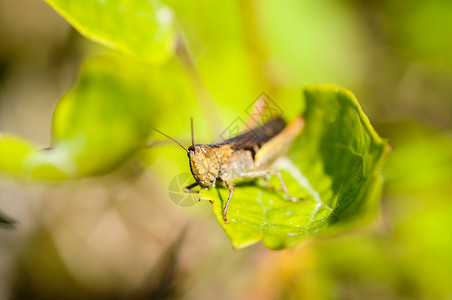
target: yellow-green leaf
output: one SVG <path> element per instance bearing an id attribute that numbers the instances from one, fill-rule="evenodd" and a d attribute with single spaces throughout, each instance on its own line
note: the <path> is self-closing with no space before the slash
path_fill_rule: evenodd
<path id="1" fill-rule="evenodd" d="M 80 32 L 87 37 L 101 44 L 148 62 L 162 61 L 173 53 L 175 44 L 175 33 L 172 10 L 157 0 L 137 0 L 133 1 L 115 0 L 45 0 Z"/>

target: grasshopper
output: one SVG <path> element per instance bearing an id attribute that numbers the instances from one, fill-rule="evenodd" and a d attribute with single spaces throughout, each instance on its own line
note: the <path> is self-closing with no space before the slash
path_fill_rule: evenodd
<path id="1" fill-rule="evenodd" d="M 189 193 L 200 193 L 194 187 L 199 186 L 203 188 L 211 189 L 215 187 L 217 182 L 222 183 L 230 192 L 223 211 L 223 219 L 228 225 L 227 212 L 234 190 L 234 184 L 252 181 L 258 178 L 266 178 L 271 175 L 277 175 L 286 197 L 292 201 L 298 201 L 298 199 L 290 196 L 279 170 L 272 167 L 273 163 L 280 157 L 286 154 L 295 138 L 300 134 L 304 126 L 304 121 L 302 117 L 298 117 L 287 125 L 282 118 L 278 117 L 269 121 L 263 125 L 248 131 L 238 136 L 216 144 L 195 144 L 193 130 L 193 120 L 191 120 L 191 144 L 188 149 L 171 137 L 156 129 L 161 134 L 172 140 L 185 150 L 188 155 L 191 172 L 196 182 L 184 188 L 183 191 Z"/>

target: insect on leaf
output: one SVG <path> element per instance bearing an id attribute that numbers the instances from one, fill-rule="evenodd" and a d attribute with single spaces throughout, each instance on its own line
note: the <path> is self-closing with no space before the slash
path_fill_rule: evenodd
<path id="1" fill-rule="evenodd" d="M 283 192 L 277 188 L 273 190 L 258 184 L 237 186 L 228 211 L 229 224 L 225 224 L 222 217 L 222 211 L 228 195 L 227 189 L 221 188 L 214 190 L 201 190 L 202 198 L 215 199 L 213 208 L 216 216 L 235 248 L 242 248 L 262 240 L 269 249 L 278 249 L 292 247 L 309 238 L 346 228 L 369 219 L 375 212 L 376 204 L 380 195 L 382 181 L 378 173 L 389 151 L 388 143 L 377 135 L 352 93 L 345 89 L 334 85 L 314 85 L 303 89 L 307 108 L 303 114 L 306 123 L 303 133 L 294 141 L 287 156 L 278 160 L 275 165 L 281 172 L 290 194 L 304 199 L 298 202 L 292 202 L 286 199 Z M 271 180 L 272 185 L 278 187 L 278 180 Z"/>

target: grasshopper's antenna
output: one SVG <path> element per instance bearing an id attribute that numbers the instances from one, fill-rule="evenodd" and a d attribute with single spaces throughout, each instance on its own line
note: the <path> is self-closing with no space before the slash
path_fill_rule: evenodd
<path id="1" fill-rule="evenodd" d="M 195 150 L 194 134 L 193 127 L 193 118 L 189 119 L 191 120 L 191 130 L 192 146 L 193 150 Z"/>
<path id="2" fill-rule="evenodd" d="M 176 140 L 173 138 L 162 132 L 155 128 L 152 128 L 155 130 L 166 137 L 170 139 L 176 143 L 181 147 L 188 153 L 189 151 L 181 144 Z"/>

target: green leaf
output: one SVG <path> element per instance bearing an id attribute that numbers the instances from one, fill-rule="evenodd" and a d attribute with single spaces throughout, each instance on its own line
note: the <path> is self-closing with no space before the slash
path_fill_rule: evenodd
<path id="1" fill-rule="evenodd" d="M 55 109 L 53 121 L 53 128 L 52 147 L 44 149 L 14 136 L 6 135 L 0 138 L 0 171 L 16 178 L 25 179 L 58 180 L 103 174 L 121 163 L 137 149 L 145 144 L 151 129 L 151 124 L 156 114 L 152 100 L 156 97 L 151 87 L 153 82 L 150 72 L 132 62 L 123 60 L 115 56 L 104 56 L 89 59 L 82 67 L 80 80 L 76 87 L 62 98 Z"/>
<path id="2" fill-rule="evenodd" d="M 262 240 L 269 249 L 277 249 L 295 246 L 307 238 L 339 230 L 365 220 L 374 212 L 380 195 L 382 182 L 377 173 L 389 151 L 388 143 L 377 135 L 352 93 L 342 88 L 331 85 L 316 85 L 305 88 L 304 92 L 306 103 L 304 132 L 295 140 L 287 156 L 278 160 L 275 167 L 281 170 L 285 182 L 291 196 L 305 198 L 295 203 L 285 199 L 283 192 L 254 185 L 237 186 L 228 211 L 229 224 L 225 224 L 222 218 L 222 211 L 229 192 L 224 188 L 208 191 L 204 189 L 201 193 L 202 197 L 214 199 L 220 197 L 220 201 L 214 201 L 214 211 L 218 220 L 236 248 L 241 248 Z M 275 186 L 280 186 L 275 177 L 271 182 Z"/>
<path id="3" fill-rule="evenodd" d="M 112 0 L 46 0 L 47 2 L 85 36 L 101 44 L 148 62 L 154 62 L 163 60 L 173 53 L 175 44 L 175 31 L 172 11 L 157 0 L 116 1 Z"/>

